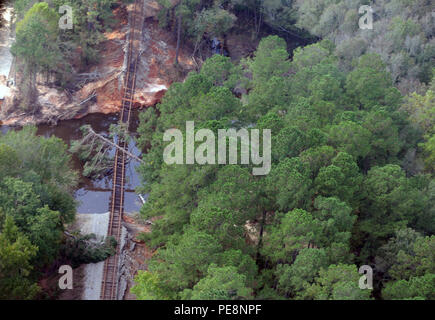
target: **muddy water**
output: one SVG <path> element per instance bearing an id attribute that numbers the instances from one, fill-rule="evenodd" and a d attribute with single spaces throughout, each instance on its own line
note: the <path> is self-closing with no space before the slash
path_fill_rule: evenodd
<path id="1" fill-rule="evenodd" d="M 91 125 L 94 130 L 98 133 L 108 133 L 110 125 L 118 123 L 119 115 L 115 114 L 103 115 L 105 114 L 91 114 L 81 119 L 60 121 L 57 126 L 42 125 L 38 126 L 37 134 L 48 137 L 53 135 L 62 139 L 69 145 L 72 140 L 76 140 L 82 137 L 80 127 L 84 125 Z M 80 176 L 79 184 L 74 196 L 79 203 L 77 210 L 78 213 L 104 213 L 109 211 L 109 201 L 111 193 L 112 181 L 112 176 L 97 180 L 92 180 L 81 175 Z M 142 205 L 141 200 L 135 192 L 135 188 L 140 185 L 140 179 L 136 169 L 139 164 L 136 160 L 131 160 L 126 167 L 126 180 L 125 205 L 124 210 L 129 213 L 138 211 Z M 139 111 L 135 110 L 132 116 L 130 128 L 132 134 L 134 137 L 138 124 L 138 115 Z M 73 167 L 81 173 L 84 167 L 77 157 L 73 155 Z M 140 155 L 140 151 L 136 147 L 134 141 L 130 141 L 129 151 L 136 155 Z M 114 155 L 114 149 L 111 149 L 111 155 Z"/>

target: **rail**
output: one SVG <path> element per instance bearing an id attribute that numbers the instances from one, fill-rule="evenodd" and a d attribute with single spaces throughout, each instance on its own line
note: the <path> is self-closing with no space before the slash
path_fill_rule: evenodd
<path id="1" fill-rule="evenodd" d="M 116 254 L 107 258 L 104 264 L 103 277 L 100 298 L 102 300 L 118 300 L 118 282 L 119 260 L 120 242 L 122 227 L 122 219 L 124 211 L 124 195 L 125 171 L 127 155 L 117 147 L 115 154 L 114 162 L 112 194 L 109 207 L 110 211 L 109 225 L 107 235 L 115 238 L 117 242 Z M 138 52 L 142 28 L 141 19 L 143 19 L 143 0 L 135 0 L 134 7 L 131 18 L 131 26 L 127 54 L 127 68 L 124 80 L 123 90 L 122 107 L 120 117 L 120 124 L 126 124 L 126 130 L 128 130 L 131 116 L 131 110 L 133 106 L 133 100 L 136 87 L 136 76 L 139 56 Z M 121 136 L 116 143 L 125 150 L 128 150 L 128 144 Z"/>

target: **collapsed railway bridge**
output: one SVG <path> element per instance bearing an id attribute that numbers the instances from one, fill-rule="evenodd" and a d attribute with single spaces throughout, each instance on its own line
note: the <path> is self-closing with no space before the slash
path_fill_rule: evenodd
<path id="1" fill-rule="evenodd" d="M 123 150 L 128 150 L 128 144 L 122 137 L 118 137 L 117 145 L 121 148 L 116 148 L 114 162 L 112 183 L 113 184 L 109 207 L 110 215 L 107 236 L 115 238 L 117 242 L 116 254 L 108 258 L 104 264 L 102 283 L 100 297 L 101 300 L 118 300 L 118 278 L 121 233 L 122 229 L 122 219 L 124 211 L 124 192 L 126 161 L 128 156 Z M 131 11 L 130 30 L 128 39 L 127 60 L 127 67 L 124 79 L 122 97 L 122 107 L 119 122 L 122 125 L 128 130 L 136 85 L 136 76 L 140 51 L 140 43 L 142 35 L 144 2 L 143 0 L 135 0 L 132 13 Z"/>

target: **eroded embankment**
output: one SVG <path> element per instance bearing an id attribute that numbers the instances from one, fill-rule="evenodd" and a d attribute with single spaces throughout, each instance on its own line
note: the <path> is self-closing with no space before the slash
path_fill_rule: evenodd
<path id="1" fill-rule="evenodd" d="M 129 292 L 134 283 L 134 278 L 138 270 L 145 270 L 153 252 L 142 242 L 137 240 L 136 237 L 140 232 L 150 232 L 150 225 L 143 224 L 132 218 L 130 214 L 126 213 L 123 220 L 123 228 L 120 240 L 119 277 L 118 298 L 128 300 L 135 299 L 134 295 Z M 104 261 L 96 263 L 86 264 L 76 269 L 81 272 L 76 272 L 79 276 L 74 281 L 75 288 L 80 291 L 73 296 L 84 300 L 99 300 L 100 296 L 102 279 L 103 275 Z M 80 230 L 82 234 L 92 234 L 96 235 L 96 241 L 100 241 L 106 236 L 109 220 L 109 212 L 102 214 L 78 214 L 76 221 L 70 228 L 72 230 Z M 63 299 L 62 294 L 59 299 Z"/>
<path id="2" fill-rule="evenodd" d="M 121 107 L 121 90 L 126 67 L 127 40 L 130 32 L 128 12 L 132 9 L 133 4 L 116 8 L 114 14 L 118 22 L 111 32 L 105 32 L 105 40 L 100 45 L 100 60 L 97 64 L 79 72 L 84 67 L 78 63 L 79 48 L 73 53 L 72 66 L 76 74 L 75 86 L 81 88 L 73 92 L 44 85 L 44 77 L 40 77 L 37 88 L 39 94 L 37 99 L 38 111 L 30 113 L 19 107 L 20 94 L 19 87 L 10 86 L 4 100 L 0 113 L 0 122 L 5 125 L 17 125 L 51 123 L 56 123 L 61 120 L 79 118 L 91 113 L 102 113 L 106 114 L 119 112 Z M 141 49 L 137 77 L 137 87 L 134 102 L 134 107 L 146 107 L 155 105 L 162 97 L 172 82 L 179 79 L 179 74 L 174 68 L 174 64 L 176 43 L 173 34 L 159 28 L 157 20 L 158 5 L 156 1 L 150 0 L 145 0 L 143 35 L 140 45 Z M 180 64 L 186 72 L 193 69 L 194 65 L 188 53 L 182 49 L 180 53 Z"/>

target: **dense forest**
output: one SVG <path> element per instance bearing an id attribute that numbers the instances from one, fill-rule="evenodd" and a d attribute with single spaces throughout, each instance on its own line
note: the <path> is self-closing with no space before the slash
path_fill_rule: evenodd
<path id="1" fill-rule="evenodd" d="M 377 1 L 374 7 L 376 14 L 373 30 L 359 30 L 357 8 L 366 1 L 313 1 L 291 1 L 283 6 L 274 1 L 223 1 L 220 7 L 188 11 L 194 18 L 182 23 L 188 31 L 191 24 L 207 15 L 208 10 L 228 10 L 226 14 L 217 15 L 238 24 L 233 15 L 242 10 L 250 12 L 270 28 L 286 30 L 299 36 L 318 37 L 317 43 L 298 48 L 289 55 L 286 40 L 275 35 L 263 38 L 253 56 L 236 63 L 218 54 L 209 58 L 198 72 L 190 74 L 184 82 L 173 84 L 161 103 L 141 114 L 140 144 L 146 151 L 143 169 L 144 191 L 151 194 L 140 213 L 147 218 L 157 217 L 151 234 L 143 237 L 157 249 L 147 271 L 139 273 L 134 293 L 141 299 L 401 299 L 433 299 L 435 290 L 434 229 L 435 225 L 434 136 L 434 38 L 433 4 L 429 1 Z M 252 127 L 272 130 L 272 171 L 264 177 L 252 175 L 250 166 L 234 165 L 168 165 L 163 162 L 163 133 L 169 128 L 183 129 L 186 122 L 194 120 L 197 130 L 207 128 L 211 130 Z M 368 264 L 374 269 L 374 290 L 360 290 L 358 268 Z M 187 7 L 200 2 L 181 1 Z M 209 32 L 216 37 L 220 34 L 211 28 Z M 213 22 L 212 26 L 220 29 L 220 24 Z"/>
<path id="2" fill-rule="evenodd" d="M 57 138 L 42 138 L 35 135 L 36 128 L 28 127 L 18 132 L 12 131 L 0 137 L 0 229 L 0 299 L 17 299 L 34 298 L 39 292 L 39 288 L 36 282 L 44 268 L 58 258 L 61 250 L 63 239 L 64 224 L 73 221 L 75 214 L 75 201 L 70 193 L 77 180 L 76 173 L 69 169 L 70 155 L 67 154 L 67 148 L 63 141 Z"/>
<path id="3" fill-rule="evenodd" d="M 152 220 L 152 232 L 139 236 L 154 252 L 145 271 L 138 271 L 132 291 L 138 299 L 303 299 L 308 300 L 435 299 L 435 23 L 433 0 L 287 0 L 159 0 L 159 27 L 172 32 L 177 43 L 176 66 L 180 47 L 188 48 L 205 62 L 181 81 L 173 83 L 157 106 L 140 112 L 137 143 L 143 151 L 140 172 L 143 182 L 137 193 L 150 195 L 140 211 L 142 218 Z M 0 135 L 0 299 L 23 299 L 46 298 L 37 282 L 45 271 L 65 260 L 74 265 L 103 259 L 113 253 L 111 244 L 89 249 L 84 238 L 67 238 L 64 226 L 74 220 L 77 205 L 72 194 L 79 178 L 71 166 L 71 153 L 62 139 L 38 137 L 34 126 Z M 120 3 L 114 0 L 59 0 L 47 1 L 15 0 L 14 6 L 17 17 L 16 40 L 10 51 L 20 60 L 22 109 L 34 113 L 37 76 L 47 76 L 57 87 L 73 88 L 70 53 L 79 47 L 82 70 L 95 63 L 101 54 L 98 45 L 113 22 L 113 8 Z M 252 175 L 253 165 L 166 164 L 163 160 L 165 131 L 172 128 L 184 131 L 187 121 L 195 121 L 195 130 L 208 129 L 217 134 L 219 129 L 271 129 L 271 170 L 266 176 Z M 209 43 L 214 38 L 223 39 L 235 29 L 244 30 L 259 44 L 251 55 L 237 59 L 221 54 L 210 54 Z M 60 32 L 58 8 L 66 3 L 74 8 L 74 30 Z M 371 4 L 374 12 L 373 29 L 360 29 L 358 7 Z M 359 268 L 365 264 L 373 268 L 373 290 L 361 290 Z"/>

